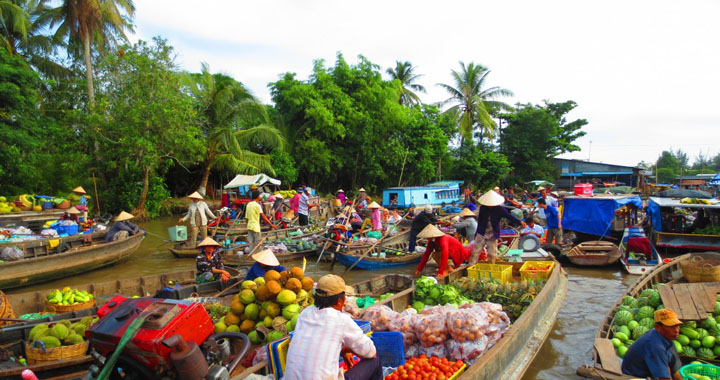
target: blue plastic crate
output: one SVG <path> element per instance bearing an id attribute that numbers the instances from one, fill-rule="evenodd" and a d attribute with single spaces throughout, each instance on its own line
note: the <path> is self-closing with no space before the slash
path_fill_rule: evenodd
<path id="1" fill-rule="evenodd" d="M 383 367 L 397 367 L 405 363 L 405 354 L 404 350 L 403 337 L 400 332 L 373 332 L 371 339 L 375 346 L 378 355 L 381 359 L 381 363 Z"/>

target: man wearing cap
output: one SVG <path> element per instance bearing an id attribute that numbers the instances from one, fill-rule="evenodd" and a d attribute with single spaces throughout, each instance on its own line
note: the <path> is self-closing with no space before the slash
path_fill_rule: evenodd
<path id="1" fill-rule="evenodd" d="M 521 236 L 530 235 L 534 235 L 540 238 L 544 235 L 544 231 L 543 227 L 538 224 L 536 224 L 533 216 L 529 216 L 525 218 L 526 226 L 521 230 L 520 234 Z"/>
<path id="2" fill-rule="evenodd" d="M 203 240 L 207 237 L 207 230 L 208 218 L 213 221 L 216 217 L 210 210 L 206 202 L 204 202 L 203 197 L 197 191 L 188 196 L 192 201 L 189 206 L 188 213 L 182 218 L 178 218 L 178 223 L 182 223 L 190 219 L 190 233 L 188 236 L 188 245 L 193 248 L 196 247 L 198 233 L 199 231 Z"/>
<path id="3" fill-rule="evenodd" d="M 260 205 L 262 202 L 262 198 L 258 190 L 251 190 L 250 195 L 253 200 L 246 205 L 246 214 L 248 234 L 247 236 L 248 244 L 250 251 L 248 252 L 253 252 L 256 246 L 260 241 L 261 232 L 260 221 L 261 218 L 274 229 L 278 227 L 272 223 L 262 211 L 262 207 Z"/>
<path id="4" fill-rule="evenodd" d="M 276 270 L 278 273 L 286 270 L 284 266 L 280 265 L 272 250 L 269 249 L 265 249 L 251 256 L 255 262 L 250 268 L 246 276 L 245 280 L 253 280 L 259 277 L 263 277 L 268 270 Z"/>
<path id="5" fill-rule="evenodd" d="M 469 241 L 473 240 L 476 233 L 478 224 L 475 215 L 472 211 L 465 207 L 459 215 L 462 220 L 454 224 L 454 227 L 458 233 L 463 236 Z"/>
<path id="6" fill-rule="evenodd" d="M 373 342 L 348 315 L 342 312 L 345 303 L 346 295 L 352 295 L 352 288 L 346 286 L 342 278 L 335 275 L 325 275 L 318 280 L 314 293 L 314 305 L 306 308 L 299 315 L 292 339 L 288 348 L 286 365 L 283 380 L 326 380 L 331 379 L 360 380 L 377 380 L 383 378 L 382 367 Z M 345 372 L 339 367 L 338 359 L 353 354 L 360 357 L 361 361 Z"/>
<path id="7" fill-rule="evenodd" d="M 413 253 L 415 250 L 417 236 L 427 225 L 436 223 L 437 221 L 433 215 L 433 210 L 432 206 L 428 204 L 424 206 L 424 211 L 419 214 L 415 216 L 411 224 L 408 250 Z"/>
<path id="8" fill-rule="evenodd" d="M 547 233 L 546 243 L 550 244 L 554 244 L 561 245 L 563 244 L 561 228 L 561 222 L 558 210 L 557 208 L 551 205 L 547 204 L 547 200 L 540 198 L 537 202 L 539 208 L 545 212 L 546 219 L 548 228 Z"/>
<path id="9" fill-rule="evenodd" d="M 108 231 L 105 237 L 105 242 L 108 242 L 125 238 L 131 235 L 136 235 L 140 231 L 138 226 L 133 223 L 132 224 L 129 220 L 135 217 L 131 214 L 123 211 L 114 219 L 116 221 Z"/>
<path id="10" fill-rule="evenodd" d="M 452 259 L 456 268 L 469 258 L 471 254 L 458 240 L 451 236 L 442 232 L 434 224 L 430 224 L 418 234 L 418 238 L 424 238 L 428 239 L 428 245 L 426 250 L 422 257 L 415 274 L 416 277 L 421 274 L 431 254 L 438 266 L 437 278 L 441 279 L 445 277 L 448 271 L 447 264 L 449 259 Z"/>
<path id="11" fill-rule="evenodd" d="M 683 380 L 678 371 L 682 365 L 672 340 L 678 339 L 682 323 L 677 317 L 674 311 L 670 309 L 662 309 L 654 312 L 655 329 L 644 334 L 629 347 L 622 361 L 622 373 L 631 376 L 664 380 Z"/>
<path id="12" fill-rule="evenodd" d="M 305 187 L 300 197 L 299 202 L 298 212 L 299 218 L 299 226 L 305 226 L 309 224 L 309 209 L 318 205 L 314 204 L 309 204 L 309 197 L 311 192 L 311 188 Z"/>
<path id="13" fill-rule="evenodd" d="M 231 278 L 230 274 L 226 271 L 224 269 L 222 258 L 218 251 L 220 246 L 215 240 L 207 236 L 202 242 L 196 246 L 200 249 L 200 253 L 196 258 L 196 266 L 197 272 L 196 283 L 200 284 L 212 281 L 220 280 L 226 282 Z"/>
<path id="14" fill-rule="evenodd" d="M 490 263 L 494 264 L 497 257 L 497 241 L 500 236 L 500 221 L 503 217 L 508 219 L 511 223 L 520 224 L 525 228 L 525 223 L 514 216 L 504 207 L 502 206 L 505 201 L 504 197 L 495 191 L 492 190 L 485 193 L 479 200 L 481 205 L 478 216 L 478 228 L 475 237 L 472 254 L 469 260 L 469 264 L 473 265 L 477 263 L 483 248 L 487 245 L 487 253 Z"/>

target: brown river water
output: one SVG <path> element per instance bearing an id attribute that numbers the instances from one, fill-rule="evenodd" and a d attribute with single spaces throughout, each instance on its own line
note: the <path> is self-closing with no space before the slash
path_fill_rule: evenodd
<path id="1" fill-rule="evenodd" d="M 619 297 L 636 279 L 623 272 L 620 266 L 599 269 L 589 269 L 574 267 L 565 267 L 569 274 L 569 290 L 553 330 L 522 380 L 579 379 L 575 372 L 578 367 L 592 362 L 592 347 L 594 336 L 603 318 Z M 114 266 L 72 277 L 17 290 L 9 293 L 23 292 L 117 279 L 128 278 L 194 268 L 195 264 L 194 259 L 177 259 L 166 249 L 171 245 L 164 242 L 168 235 L 167 228 L 175 224 L 177 219 L 170 217 L 153 220 L 139 226 L 158 237 L 148 234 L 137 252 L 126 261 Z M 399 269 L 374 271 L 353 270 L 345 276 L 348 283 L 360 282 L 373 276 L 389 273 L 401 273 L 410 274 L 414 272 L 414 265 Z M 306 272 L 313 277 L 329 273 L 329 262 L 315 266 L 315 259 L 310 258 L 306 266 Z M 335 274 L 343 273 L 344 267 L 338 264 L 335 268 Z M 303 265 L 300 261 L 295 265 Z"/>

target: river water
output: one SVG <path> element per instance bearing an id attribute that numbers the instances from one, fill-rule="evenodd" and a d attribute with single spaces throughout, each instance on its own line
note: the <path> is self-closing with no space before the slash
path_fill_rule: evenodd
<path id="1" fill-rule="evenodd" d="M 592 363 L 592 346 L 595 334 L 603 318 L 622 293 L 635 281 L 635 277 L 627 275 L 618 267 L 591 269 L 573 267 L 565 267 L 569 274 L 569 287 L 567 295 L 553 330 L 522 380 L 576 379 L 575 371 L 580 365 Z M 17 290 L 12 293 L 53 288 L 117 279 L 128 278 L 192 268 L 196 265 L 194 259 L 177 259 L 167 249 L 170 245 L 164 242 L 167 237 L 167 228 L 175 224 L 177 219 L 170 217 L 155 220 L 139 225 L 153 235 L 148 234 L 137 252 L 126 261 L 115 266 L 72 277 Z M 345 276 L 349 284 L 364 280 L 370 277 L 387 273 L 413 273 L 415 268 L 411 266 L 405 268 L 370 272 L 355 269 Z M 329 263 L 321 263 L 318 267 L 312 259 L 307 261 L 306 272 L 314 278 L 329 272 Z M 342 265 L 337 265 L 334 272 L 338 274 L 345 270 Z"/>

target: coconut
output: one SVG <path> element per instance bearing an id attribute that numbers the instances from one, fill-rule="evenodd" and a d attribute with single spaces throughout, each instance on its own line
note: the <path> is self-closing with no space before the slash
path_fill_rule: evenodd
<path id="1" fill-rule="evenodd" d="M 257 277 L 254 281 L 257 285 L 258 287 L 266 284 L 264 277 Z"/>
<path id="2" fill-rule="evenodd" d="M 227 327 L 226 332 L 240 332 L 240 329 L 238 325 L 232 325 Z"/>
<path id="3" fill-rule="evenodd" d="M 272 299 L 273 295 L 269 290 L 269 289 L 267 285 L 261 285 L 257 290 L 255 294 L 257 300 L 262 301 L 266 301 Z"/>
<path id="4" fill-rule="evenodd" d="M 254 321 L 258 319 L 260 309 L 259 305 L 253 303 L 246 306 L 244 313 L 245 316 L 249 319 Z"/>
<path id="5" fill-rule="evenodd" d="M 243 314 L 245 307 L 243 303 L 238 300 L 233 300 L 230 306 L 230 309 L 234 314 L 239 315 Z"/>
<path id="6" fill-rule="evenodd" d="M 284 271 L 280 273 L 280 279 L 279 281 L 281 285 L 285 286 L 287 282 L 292 276 L 290 272 L 288 271 Z"/>
<path id="7" fill-rule="evenodd" d="M 270 293 L 273 297 L 278 295 L 282 290 L 282 287 L 279 282 L 272 280 L 274 281 L 268 281 L 266 285 Z"/>
<path id="8" fill-rule="evenodd" d="M 309 292 L 313 289 L 314 285 L 314 283 L 313 278 L 305 276 L 301 281 L 303 290 Z"/>
<path id="9" fill-rule="evenodd" d="M 241 287 L 242 289 L 246 289 L 255 290 L 258 286 L 259 285 L 255 282 L 250 280 L 246 280 L 242 282 Z"/>
<path id="10" fill-rule="evenodd" d="M 216 334 L 221 333 L 226 331 L 228 327 L 224 322 L 218 322 L 214 324 L 214 333 Z"/>
<path id="11" fill-rule="evenodd" d="M 240 332 L 247 334 L 254 329 L 255 325 L 255 323 L 251 320 L 244 320 L 240 326 Z"/>
<path id="12" fill-rule="evenodd" d="M 232 312 L 228 312 L 230 313 L 226 314 L 224 322 L 228 326 L 234 325 L 238 325 L 240 322 L 240 317 Z"/>
<path id="13" fill-rule="evenodd" d="M 294 268 L 291 268 L 290 272 L 292 276 L 293 277 L 299 280 L 302 280 L 304 276 L 304 272 L 303 272 L 302 268 L 296 267 L 292 267 Z"/>
<path id="14" fill-rule="evenodd" d="M 281 309 L 279 305 L 277 303 L 273 302 L 268 302 L 264 308 L 267 312 L 268 316 L 273 317 L 273 318 L 281 314 Z"/>
<path id="15" fill-rule="evenodd" d="M 253 303 L 255 300 L 255 295 L 253 291 L 249 289 L 245 289 L 240 292 L 240 299 L 243 304 L 247 305 Z"/>
<path id="16" fill-rule="evenodd" d="M 293 303 L 296 302 L 297 297 L 295 293 L 292 290 L 286 289 L 284 290 L 283 290 L 278 294 L 277 299 L 278 303 L 282 305 L 288 305 Z"/>
<path id="17" fill-rule="evenodd" d="M 280 273 L 274 270 L 270 270 L 265 273 L 264 279 L 266 283 L 266 284 L 271 281 L 279 281 L 280 279 Z"/>
<path id="18" fill-rule="evenodd" d="M 296 278 L 290 278 L 286 284 L 285 286 L 286 288 L 287 289 L 297 293 L 301 290 L 303 290 L 301 282 Z"/>

